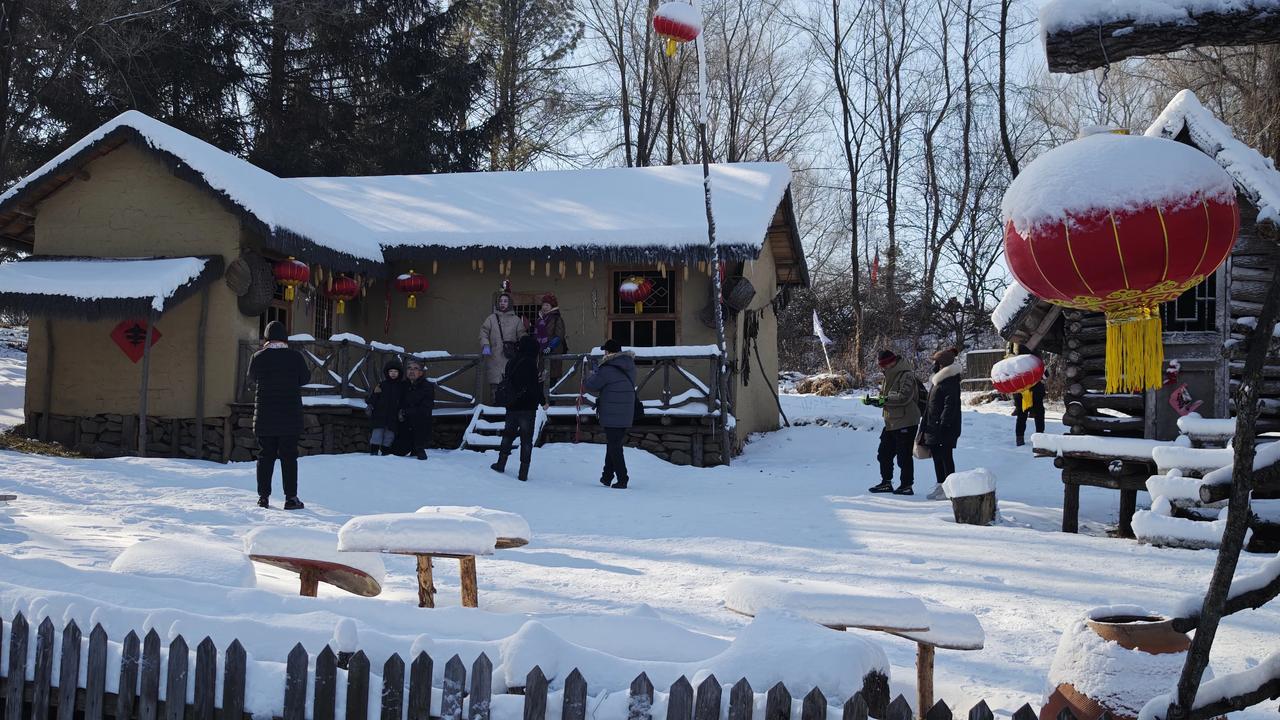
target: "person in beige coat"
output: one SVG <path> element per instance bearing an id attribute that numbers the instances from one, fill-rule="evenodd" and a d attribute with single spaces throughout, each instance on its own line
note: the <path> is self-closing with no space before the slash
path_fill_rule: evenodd
<path id="1" fill-rule="evenodd" d="M 527 332 L 524 321 L 513 310 L 511 296 L 505 292 L 499 295 L 496 308 L 483 322 L 479 335 L 482 353 L 485 357 L 485 371 L 489 389 L 489 393 L 486 402 L 493 405 L 495 391 L 502 378 L 509 359 L 514 358 L 516 342 Z"/>

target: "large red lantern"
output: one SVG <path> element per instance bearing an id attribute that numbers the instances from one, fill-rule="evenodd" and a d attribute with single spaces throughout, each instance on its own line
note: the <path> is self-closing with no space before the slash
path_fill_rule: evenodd
<path id="1" fill-rule="evenodd" d="M 1043 360 L 1035 355 L 1027 354 L 1007 358 L 994 364 L 990 372 L 990 376 L 993 387 L 998 391 L 1008 395 L 1023 394 L 1022 408 L 1029 408 L 1031 404 L 1030 389 L 1043 379 L 1045 369 Z"/>
<path id="2" fill-rule="evenodd" d="M 325 294 L 336 301 L 335 313 L 340 315 L 345 313 L 345 302 L 355 298 L 359 293 L 359 285 L 354 279 L 344 275 L 334 276 L 330 285 Z"/>
<path id="3" fill-rule="evenodd" d="M 619 298 L 624 302 L 633 303 L 635 314 L 643 314 L 643 304 L 652 294 L 654 290 L 652 282 L 647 278 L 636 276 L 631 276 L 624 279 L 619 285 L 618 292 Z"/>
<path id="4" fill-rule="evenodd" d="M 396 278 L 395 285 L 397 290 L 402 293 L 408 295 L 407 306 L 410 310 L 417 307 L 416 295 L 427 291 L 429 286 L 427 278 L 411 269 L 407 274 L 400 275 Z"/>
<path id="5" fill-rule="evenodd" d="M 702 27 L 700 12 L 689 3 L 676 1 L 663 3 L 654 11 L 653 26 L 656 33 L 665 40 L 665 52 L 668 57 L 674 56 L 678 44 L 693 41 L 700 34 Z"/>
<path id="6" fill-rule="evenodd" d="M 276 262 L 273 267 L 273 273 L 277 282 L 285 286 L 284 298 L 287 302 L 295 299 L 295 287 L 310 281 L 310 269 L 308 265 L 291 257 L 286 260 Z"/>
<path id="7" fill-rule="evenodd" d="M 1018 282 L 1040 298 L 1062 306 L 1105 313 L 1107 319 L 1106 392 L 1140 391 L 1161 386 L 1163 357 L 1159 304 L 1173 300 L 1202 281 L 1225 261 L 1235 241 L 1239 220 L 1234 183 L 1215 161 L 1190 146 L 1163 138 L 1102 133 L 1078 139 L 1042 154 L 1015 179 L 1004 196 L 1005 246 L 1009 267 Z"/>

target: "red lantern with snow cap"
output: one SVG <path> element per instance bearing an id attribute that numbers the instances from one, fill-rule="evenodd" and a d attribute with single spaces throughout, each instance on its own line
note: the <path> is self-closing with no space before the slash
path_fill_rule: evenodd
<path id="1" fill-rule="evenodd" d="M 340 315 L 345 313 L 345 302 L 355 298 L 359 293 L 360 289 L 358 284 L 354 279 L 344 275 L 334 276 L 331 284 L 325 292 L 328 297 L 336 300 L 335 313 Z"/>
<path id="2" fill-rule="evenodd" d="M 619 298 L 625 302 L 633 303 L 635 314 L 643 314 L 643 304 L 652 294 L 654 289 L 652 283 L 649 279 L 638 276 L 631 276 L 624 279 L 619 285 L 618 292 Z"/>
<path id="3" fill-rule="evenodd" d="M 400 292 L 408 295 L 407 306 L 410 309 L 416 309 L 417 305 L 416 298 L 417 294 L 426 292 L 429 286 L 427 278 L 411 269 L 408 273 L 399 275 L 396 279 L 395 283 L 396 289 Z"/>
<path id="4" fill-rule="evenodd" d="M 1212 159 L 1188 145 L 1160 138 L 1101 132 L 1072 141 L 1040 156 L 1015 179 L 1004 196 L 1005 248 L 1010 269 L 1018 282 L 1037 296 L 1054 304 L 1107 314 L 1106 392 L 1138 391 L 1161 386 L 1163 353 L 1158 306 L 1200 283 L 1227 259 L 1240 225 L 1233 180 Z"/>
<path id="5" fill-rule="evenodd" d="M 1043 379 L 1045 369 L 1043 360 L 1035 355 L 1027 354 L 1007 358 L 994 364 L 990 372 L 992 384 L 997 391 L 1009 395 L 1024 394 L 1022 405 L 1023 409 L 1031 407 L 1030 389 Z"/>
<path id="6" fill-rule="evenodd" d="M 653 26 L 656 33 L 665 40 L 665 52 L 668 57 L 674 56 L 678 45 L 695 40 L 700 34 L 702 27 L 702 19 L 699 10 L 689 3 L 676 1 L 663 3 L 654 11 Z"/>
<path id="7" fill-rule="evenodd" d="M 285 286 L 284 297 L 285 301 L 293 301 L 295 297 L 295 288 L 299 285 L 306 283 L 310 280 L 310 269 L 308 265 L 291 257 L 286 260 L 276 262 L 273 267 L 273 274 L 277 282 Z"/>

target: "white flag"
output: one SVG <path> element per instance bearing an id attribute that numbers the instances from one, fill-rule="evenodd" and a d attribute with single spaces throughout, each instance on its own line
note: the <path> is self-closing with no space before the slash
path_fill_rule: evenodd
<path id="1" fill-rule="evenodd" d="M 820 320 L 815 308 L 813 312 L 813 334 L 825 345 L 829 345 L 833 343 L 824 333 Z"/>

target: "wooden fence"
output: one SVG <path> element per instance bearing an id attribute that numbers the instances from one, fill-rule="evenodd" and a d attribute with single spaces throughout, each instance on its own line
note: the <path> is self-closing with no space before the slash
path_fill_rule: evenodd
<path id="1" fill-rule="evenodd" d="M 245 648 L 235 639 L 221 655 L 222 685 L 218 694 L 219 652 L 208 636 L 197 644 L 192 668 L 188 643 L 179 635 L 169 643 L 167 661 L 162 667 L 160 637 L 153 628 L 141 639 L 132 631 L 121 641 L 117 693 L 107 693 L 108 635 L 99 624 L 88 635 L 87 652 L 82 661 L 83 636 L 74 621 L 68 622 L 59 639 L 49 617 L 40 622 L 35 634 L 34 668 L 27 668 L 31 637 L 27 620 L 19 613 L 9 625 L 9 652 L 0 689 L 4 720 L 246 720 L 245 695 L 248 667 Z M 371 711 L 381 720 L 485 720 L 492 718 L 492 663 L 481 653 L 469 672 L 457 654 L 446 662 L 441 688 L 432 687 L 433 658 L 420 652 L 407 667 L 399 655 L 392 655 L 382 667 L 379 707 L 370 708 L 370 663 L 363 652 L 337 653 L 327 646 L 314 659 L 314 680 L 310 676 L 310 656 L 300 643 L 287 656 L 281 720 L 369 720 Z M 904 697 L 874 699 L 872 708 L 859 692 L 839 707 L 831 707 L 819 689 L 795 696 L 780 682 L 766 692 L 763 720 L 790 720 L 793 716 L 793 697 L 802 697 L 798 720 L 869 720 L 913 720 L 910 706 Z M 712 675 L 695 687 L 683 676 L 671 686 L 666 701 L 666 720 L 752 720 L 756 702 L 755 691 L 744 678 L 731 687 L 726 715 L 721 684 Z M 609 719 L 590 706 L 586 676 L 576 668 L 565 677 L 559 714 L 564 720 Z M 548 681 L 539 667 L 534 667 L 514 694 L 522 695 L 522 720 L 544 720 L 548 715 Z M 643 672 L 630 684 L 624 720 L 653 720 L 654 687 Z M 952 720 L 952 710 L 941 700 L 921 716 L 926 720 Z M 993 712 L 981 701 L 966 713 L 967 720 L 993 720 Z M 1029 704 L 1015 711 L 1012 720 L 1037 720 L 1037 713 Z M 345 707 L 337 707 L 339 682 L 345 682 Z M 1076 720 L 1066 710 L 1054 720 Z M 434 693 L 439 693 L 438 714 L 432 711 Z M 55 648 L 60 648 L 58 667 L 54 667 Z M 166 699 L 161 700 L 162 672 Z M 193 683 L 192 702 L 185 701 Z"/>

